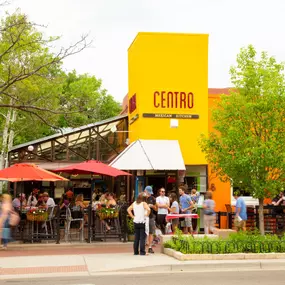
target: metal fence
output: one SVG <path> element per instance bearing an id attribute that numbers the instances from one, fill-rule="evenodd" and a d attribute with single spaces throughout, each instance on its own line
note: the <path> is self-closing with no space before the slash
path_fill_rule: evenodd
<path id="1" fill-rule="evenodd" d="M 285 206 L 264 206 L 264 223 L 265 233 L 272 234 L 282 235 L 285 231 Z M 248 218 L 246 224 L 246 228 L 249 230 L 254 230 L 259 228 L 259 207 L 257 206 L 255 207 L 251 207 L 247 208 L 247 216 Z M 216 212 L 216 226 L 221 229 L 222 225 L 222 219 L 226 220 L 225 221 L 226 228 L 232 229 L 234 228 L 234 224 L 235 212 Z"/>
<path id="2" fill-rule="evenodd" d="M 79 232 L 80 222 L 85 223 L 84 216 L 80 219 L 73 219 L 73 222 L 68 225 L 65 209 L 60 209 L 60 206 L 56 206 L 53 213 L 47 219 L 38 221 L 38 220 L 31 221 L 27 217 L 27 213 L 19 213 L 21 217 L 20 223 L 15 227 L 12 228 L 12 239 L 16 241 L 21 241 L 25 243 L 54 242 L 58 244 L 62 241 L 66 241 L 70 242 L 75 241 L 83 241 L 87 242 L 112 240 L 116 240 L 126 242 L 127 240 L 127 212 L 128 204 L 124 204 L 119 207 L 119 217 L 115 219 L 110 219 L 102 222 L 90 206 L 87 208 L 85 213 L 88 217 L 88 223 L 83 226 L 82 232 Z M 111 230 L 109 231 L 106 230 L 105 222 L 110 224 Z"/>

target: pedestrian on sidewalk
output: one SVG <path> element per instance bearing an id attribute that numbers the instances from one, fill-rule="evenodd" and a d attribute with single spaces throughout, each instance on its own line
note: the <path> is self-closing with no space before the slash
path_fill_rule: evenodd
<path id="1" fill-rule="evenodd" d="M 181 212 L 184 214 L 191 214 L 191 210 L 193 207 L 193 202 L 190 196 L 191 195 L 186 194 L 186 189 L 184 186 L 180 186 L 179 188 L 180 200 Z M 184 225 L 183 230 L 184 234 L 188 234 L 188 233 L 192 234 L 193 229 L 192 228 L 192 221 L 191 217 L 186 217 L 184 221 Z"/>
<path id="2" fill-rule="evenodd" d="M 150 208 L 149 221 L 148 225 L 146 225 L 146 227 L 148 226 L 148 235 L 146 243 L 148 247 L 148 253 L 154 253 L 153 249 L 152 248 L 153 240 L 155 232 L 156 227 L 155 222 L 155 215 L 154 211 L 157 211 L 156 202 L 156 200 L 154 196 L 153 195 L 153 188 L 150 186 L 146 186 L 144 193 L 145 193 L 146 197 L 146 202 Z"/>
<path id="3" fill-rule="evenodd" d="M 212 198 L 212 193 L 211 191 L 207 191 L 205 196 L 206 200 L 205 198 L 203 205 L 204 211 L 204 230 L 205 234 L 209 234 L 210 232 L 215 233 L 216 230 L 215 225 L 216 218 L 215 207 L 215 202 Z"/>
<path id="4" fill-rule="evenodd" d="M 169 197 L 171 205 L 168 210 L 169 210 L 170 213 L 175 214 L 179 214 L 179 208 L 178 199 L 176 193 L 171 193 Z M 176 218 L 171 220 L 172 228 L 172 232 L 175 233 L 177 228 L 178 228 L 179 222 L 179 218 Z"/>
<path id="5" fill-rule="evenodd" d="M 2 199 L 1 207 L 0 212 L 0 245 L 1 243 L 1 238 L 3 242 L 2 249 L 6 250 L 7 248 L 8 243 L 11 238 L 9 222 L 10 215 L 12 212 L 12 200 L 11 196 L 7 194 L 3 194 Z"/>
<path id="6" fill-rule="evenodd" d="M 246 231 L 247 212 L 246 205 L 244 200 L 240 195 L 239 191 L 236 191 L 234 194 L 234 198 L 236 199 L 235 218 L 234 223 L 237 230 L 238 231 Z"/>
<path id="7" fill-rule="evenodd" d="M 146 255 L 145 246 L 145 236 L 146 238 L 145 229 L 145 224 L 146 220 L 145 217 L 150 215 L 150 209 L 146 202 L 144 202 L 144 197 L 145 199 L 144 193 L 140 193 L 137 198 L 135 202 L 127 209 L 127 211 L 129 215 L 133 220 L 134 224 L 135 235 L 134 246 L 134 255 Z M 139 250 L 140 247 L 140 252 Z"/>
<path id="8" fill-rule="evenodd" d="M 168 213 L 168 209 L 170 205 L 169 197 L 165 196 L 166 192 L 164 188 L 161 188 L 159 192 L 160 194 L 161 195 L 156 198 L 156 204 L 158 209 L 157 218 L 157 223 L 162 232 L 163 236 L 165 234 L 166 220 L 166 216 Z"/>

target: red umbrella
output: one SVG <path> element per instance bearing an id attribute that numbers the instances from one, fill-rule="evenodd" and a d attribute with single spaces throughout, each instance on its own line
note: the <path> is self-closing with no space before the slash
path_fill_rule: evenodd
<path id="1" fill-rule="evenodd" d="M 130 173 L 123 171 L 120 170 L 105 164 L 99 161 L 94 160 L 91 160 L 87 161 L 71 165 L 71 166 L 61 168 L 53 170 L 53 171 L 58 172 L 63 172 L 73 174 L 91 174 L 104 175 L 113 177 L 122 176 L 127 176 L 131 175 Z"/>
<path id="2" fill-rule="evenodd" d="M 52 181 L 50 182 L 57 181 L 67 181 L 69 180 L 65 178 L 56 174 L 43 169 L 34 164 L 22 163 L 18 164 L 16 164 L 2 170 L 0 170 L 0 180 L 11 181 L 9 182 L 30 181 Z"/>

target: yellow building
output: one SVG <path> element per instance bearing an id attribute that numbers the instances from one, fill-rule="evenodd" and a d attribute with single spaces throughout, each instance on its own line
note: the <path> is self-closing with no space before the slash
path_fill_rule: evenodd
<path id="1" fill-rule="evenodd" d="M 140 170 L 136 173 L 140 178 L 141 188 L 148 183 L 156 188 L 166 185 L 170 189 L 173 185 L 172 181 L 187 183 L 189 189 L 196 188 L 202 193 L 209 189 L 215 190 L 215 194 L 217 202 L 217 210 L 225 211 L 225 205 L 231 202 L 230 186 L 220 182 L 209 170 L 205 157 L 199 146 L 198 140 L 201 134 L 207 134 L 212 127 L 210 120 L 209 104 L 214 105 L 214 97 L 218 98 L 215 94 L 209 98 L 208 87 L 208 34 L 144 33 L 139 33 L 130 46 L 128 52 L 129 89 L 128 94 L 129 136 L 131 145 L 113 161 L 111 165 L 125 170 Z"/>

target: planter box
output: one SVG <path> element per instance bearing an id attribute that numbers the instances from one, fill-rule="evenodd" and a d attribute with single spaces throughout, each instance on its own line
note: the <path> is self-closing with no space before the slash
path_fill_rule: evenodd
<path id="1" fill-rule="evenodd" d="M 246 260 L 277 259 L 285 259 L 285 253 L 262 253 L 258 254 L 252 253 L 247 253 L 225 254 L 184 254 L 182 253 L 169 248 L 163 248 L 163 253 L 176 259 L 181 261 L 198 260 Z"/>

